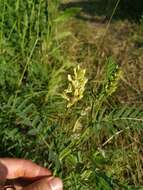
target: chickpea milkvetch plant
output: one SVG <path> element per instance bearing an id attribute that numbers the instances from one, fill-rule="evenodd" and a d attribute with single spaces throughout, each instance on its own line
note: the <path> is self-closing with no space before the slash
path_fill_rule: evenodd
<path id="1" fill-rule="evenodd" d="M 103 81 L 101 84 L 100 88 L 98 88 L 94 99 L 92 100 L 93 104 L 92 109 L 89 115 L 88 121 L 84 127 L 82 126 L 86 119 L 86 118 L 81 117 L 81 110 L 78 118 L 75 122 L 74 129 L 73 128 L 72 143 L 64 151 L 64 159 L 74 162 L 78 165 L 78 161 L 76 157 L 73 153 L 75 149 L 79 146 L 78 143 L 73 146 L 75 140 L 79 143 L 81 135 L 83 138 L 80 143 L 87 142 L 89 148 L 87 151 L 91 148 L 90 153 L 84 156 L 83 150 L 78 152 L 80 154 L 79 159 L 82 166 L 80 175 L 76 170 L 71 172 L 69 176 L 65 178 L 68 189 L 94 189 L 100 190 L 105 189 L 111 190 L 115 189 L 119 190 L 121 189 L 128 190 L 141 189 L 139 188 L 135 188 L 126 184 L 122 183 L 109 175 L 110 172 L 108 172 L 108 177 L 106 174 L 101 168 L 108 165 L 109 159 L 109 154 L 106 150 L 106 146 L 120 136 L 120 134 L 125 133 L 134 128 L 142 128 L 142 113 L 136 108 L 129 107 L 123 106 L 122 107 L 118 106 L 116 108 L 112 108 L 108 107 L 108 101 L 113 95 L 116 91 L 118 87 L 119 83 L 122 78 L 123 74 L 121 68 L 118 66 L 113 58 L 107 58 L 106 63 L 105 71 Z M 74 97 L 75 87 L 78 88 L 75 84 L 79 84 L 81 83 L 76 83 L 77 79 L 77 71 L 75 67 L 73 75 L 68 75 L 69 86 L 64 92 L 62 96 L 68 101 L 67 107 L 74 110 L 72 106 L 79 100 L 76 96 L 79 91 L 78 89 Z M 104 134 L 105 142 L 96 147 L 98 143 L 92 139 L 100 140 L 100 135 L 102 140 L 102 135 Z M 84 87 L 81 89 L 85 89 L 85 84 L 88 83 L 84 73 L 82 76 L 83 80 L 81 80 Z M 80 130 L 78 136 L 75 134 L 77 127 L 75 125 L 79 125 Z M 84 159 L 87 161 L 89 154 L 91 159 L 87 165 L 84 161 Z M 113 149 L 111 154 L 115 154 L 114 153 Z M 108 135 L 106 137 L 106 131 Z M 91 153 L 92 151 L 93 155 L 90 155 Z M 76 101 L 71 101 L 74 99 Z M 84 148 L 86 149 L 86 144 Z M 77 150 L 82 149 L 83 147 Z"/>
<path id="2" fill-rule="evenodd" d="M 111 156 L 108 158 L 108 151 L 112 155 L 117 153 L 113 149 L 115 148 L 114 144 L 108 147 L 106 152 L 105 146 L 120 134 L 126 131 L 130 128 L 141 127 L 143 112 L 137 109 L 128 107 L 111 107 L 108 101 L 112 98 L 118 87 L 119 82 L 122 76 L 119 68 L 114 60 L 109 58 L 104 62 L 107 66 L 102 74 L 104 76 L 99 87 L 90 85 L 90 81 L 86 78 L 86 70 L 79 66 L 75 66 L 70 59 L 70 54 L 67 55 L 63 43 L 73 35 L 65 25 L 73 15 L 77 13 L 78 9 L 59 10 L 60 0 L 41 1 L 27 0 L 23 1 L 17 0 L 0 0 L 0 74 L 0 152 L 1 156 L 21 157 L 32 160 L 45 166 L 50 168 L 54 173 L 62 178 L 64 182 L 65 189 L 70 190 L 82 190 L 87 189 L 96 190 L 133 189 L 120 185 L 117 187 L 116 180 L 112 179 L 117 175 L 111 167 Z M 73 74 L 69 74 L 65 81 L 65 74 L 74 67 Z M 68 86 L 61 95 L 61 92 L 68 81 Z M 140 176 L 140 171 L 135 174 Z M 109 129 L 110 133 L 104 133 Z M 85 87 L 88 81 L 88 88 Z M 119 166 L 117 162 L 116 168 Z M 103 138 L 101 142 L 100 138 Z M 132 178 L 134 179 L 134 173 Z"/>

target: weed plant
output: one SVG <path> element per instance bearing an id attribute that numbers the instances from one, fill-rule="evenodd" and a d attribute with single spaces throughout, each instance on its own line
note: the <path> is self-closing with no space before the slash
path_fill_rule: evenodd
<path id="1" fill-rule="evenodd" d="M 60 4 L 60 0 L 45 1 L 27 0 L 23 1 L 19 0 L 0 0 L 0 130 L 0 157 L 19 157 L 33 160 L 40 164 L 53 170 L 54 174 L 60 176 L 64 181 L 65 189 L 79 190 L 90 189 L 103 190 L 122 189 L 129 190 L 142 189 L 137 187 L 142 184 L 142 160 L 141 155 L 142 147 L 140 139 L 142 133 L 143 119 L 143 111 L 141 107 L 121 105 L 119 102 L 111 105 L 110 103 L 117 89 L 123 74 L 121 69 L 117 64 L 113 57 L 108 57 L 102 61 L 102 69 L 101 80 L 94 85 L 93 81 L 83 65 L 73 61 L 69 52 L 65 47 L 65 43 L 76 38 L 67 27 L 71 18 L 80 10 L 73 8 L 61 12 L 58 8 Z"/>

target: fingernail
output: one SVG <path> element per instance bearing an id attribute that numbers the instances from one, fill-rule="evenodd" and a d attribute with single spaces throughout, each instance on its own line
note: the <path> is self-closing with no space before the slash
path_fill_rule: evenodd
<path id="1" fill-rule="evenodd" d="M 63 190 L 63 184 L 61 180 L 62 179 L 56 178 L 54 178 L 50 180 L 49 183 L 49 184 L 51 188 L 51 190 Z"/>

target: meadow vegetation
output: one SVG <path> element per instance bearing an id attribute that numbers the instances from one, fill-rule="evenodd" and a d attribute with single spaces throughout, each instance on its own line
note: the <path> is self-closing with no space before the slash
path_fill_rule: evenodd
<path id="1" fill-rule="evenodd" d="M 143 21 L 140 8 L 143 2 L 134 2 L 134 8 L 140 10 L 140 14 L 132 14 L 131 9 L 124 14 L 121 7 L 132 7 L 127 1 L 125 6 L 123 1 L 108 1 L 108 6 L 103 2 L 95 0 L 90 2 L 74 1 L 69 3 L 69 1 L 53 0 L 49 1 L 41 0 L 0 0 L 0 157 L 18 157 L 32 160 L 52 170 L 54 174 L 62 178 L 64 182 L 64 189 L 69 190 L 139 190 L 143 189 L 143 141 L 142 137 L 143 133 L 143 109 L 142 105 L 143 101 L 143 69 Z"/>

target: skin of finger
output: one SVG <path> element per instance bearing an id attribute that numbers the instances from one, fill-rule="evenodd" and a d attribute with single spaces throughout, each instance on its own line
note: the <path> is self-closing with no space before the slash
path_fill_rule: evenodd
<path id="1" fill-rule="evenodd" d="M 22 190 L 63 190 L 63 186 L 62 181 L 58 178 L 46 178 L 42 179 L 33 183 L 30 185 L 23 188 Z M 56 186 L 53 186 L 51 182 L 52 181 L 56 181 Z"/>
<path id="2" fill-rule="evenodd" d="M 18 159 L 4 158 L 0 158 L 0 163 L 5 167 L 2 167 L 7 169 L 7 173 L 5 177 L 5 178 L 10 179 L 14 179 L 19 177 L 30 178 L 35 178 L 35 179 L 40 176 L 50 176 L 52 175 L 50 171 L 47 169 L 40 166 L 36 164 L 31 161 L 22 159 Z M 5 172 L 2 168 L 1 170 L 1 176 L 3 176 L 2 173 Z"/>
<path id="3" fill-rule="evenodd" d="M 0 164 L 0 181 L 1 181 L 5 180 L 8 172 L 7 173 L 7 169 L 1 162 Z M 0 182 L 0 184 L 1 184 L 1 183 Z"/>

